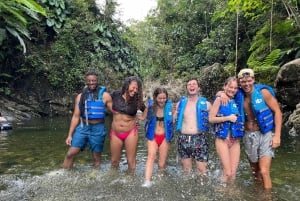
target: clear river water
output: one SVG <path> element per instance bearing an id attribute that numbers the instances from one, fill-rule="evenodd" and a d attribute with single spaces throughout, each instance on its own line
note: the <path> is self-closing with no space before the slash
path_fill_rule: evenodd
<path id="1" fill-rule="evenodd" d="M 64 144 L 70 122 L 70 118 L 48 118 L 46 119 L 35 119 L 15 125 L 12 131 L 0 133 L 0 201 L 19 201 L 23 200 L 36 201 L 83 201 L 87 200 L 122 201 L 140 200 L 147 201 L 175 201 L 179 200 L 194 201 L 213 201 L 218 200 L 231 201 L 259 201 L 263 200 L 274 201 L 293 201 L 300 200 L 300 170 L 299 166 L 300 158 L 300 137 L 290 137 L 287 132 L 282 131 L 282 146 L 276 150 L 276 155 L 272 163 L 271 171 L 273 186 L 272 191 L 264 191 L 261 186 L 252 177 L 250 168 L 244 154 L 242 145 L 241 160 L 235 185 L 224 185 L 220 182 L 221 168 L 220 162 L 216 154 L 212 134 L 208 136 L 210 143 L 210 157 L 207 177 L 200 177 L 195 174 L 183 175 L 178 160 L 175 140 L 173 140 L 168 162 L 166 173 L 162 175 L 158 174 L 156 165 L 153 177 L 154 185 L 150 188 L 141 188 L 147 156 L 147 149 L 142 126 L 144 122 L 140 122 L 138 151 L 137 156 L 137 170 L 133 176 L 126 173 L 127 166 L 125 157 L 123 153 L 119 172 L 110 171 L 109 137 L 106 138 L 105 149 L 103 153 L 101 169 L 94 169 L 91 165 L 92 159 L 88 149 L 78 155 L 73 169 L 68 171 L 60 168 L 68 147 Z M 109 121 L 106 126 L 109 130 Z"/>

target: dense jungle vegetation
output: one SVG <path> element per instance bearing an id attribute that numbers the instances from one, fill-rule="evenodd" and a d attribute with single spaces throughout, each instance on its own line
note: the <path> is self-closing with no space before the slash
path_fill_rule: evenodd
<path id="1" fill-rule="evenodd" d="M 15 88 L 22 88 L 28 90 L 26 82 L 30 81 L 38 88 L 42 82 L 48 83 L 54 90 L 59 89 L 67 93 L 72 93 L 82 87 L 82 76 L 88 69 L 96 69 L 100 75 L 101 82 L 113 88 L 127 75 L 137 74 L 143 78 L 150 77 L 163 82 L 169 78 L 185 78 L 191 75 L 200 76 L 201 69 L 215 63 L 220 63 L 232 74 L 247 66 L 255 69 L 259 79 L 266 83 L 272 83 L 280 66 L 287 62 L 300 57 L 300 2 L 296 0 L 180 0 L 158 0 L 158 7 L 151 11 L 144 22 L 132 22 L 130 26 L 122 24 L 115 16 L 118 4 L 113 0 L 103 0 L 96 4 L 94 0 L 1 0 L 0 5 L 0 94 L 9 96 Z"/>

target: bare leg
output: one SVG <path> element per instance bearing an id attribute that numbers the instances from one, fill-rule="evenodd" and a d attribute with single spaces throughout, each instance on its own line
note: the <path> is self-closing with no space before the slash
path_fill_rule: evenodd
<path id="1" fill-rule="evenodd" d="M 186 173 L 191 173 L 192 169 L 192 158 L 183 158 L 185 159 L 181 159 L 181 162 L 183 167 L 183 171 Z"/>
<path id="2" fill-rule="evenodd" d="M 259 168 L 259 164 L 258 162 L 254 163 L 249 161 L 252 171 L 252 173 L 256 180 L 257 179 L 258 181 L 262 181 L 262 178 L 260 174 Z"/>
<path id="3" fill-rule="evenodd" d="M 63 168 L 68 169 L 72 168 L 75 160 L 76 155 L 80 152 L 80 148 L 74 147 L 70 147 L 66 155 L 62 166 Z"/>
<path id="4" fill-rule="evenodd" d="M 169 144 L 165 139 L 160 146 L 159 149 L 159 156 L 158 167 L 160 171 L 164 171 L 166 166 L 166 161 L 167 159 L 170 146 L 170 142 Z"/>
<path id="5" fill-rule="evenodd" d="M 94 167 L 96 168 L 100 167 L 101 159 L 101 153 L 99 152 L 93 152 L 92 154 L 94 162 Z"/>
<path id="6" fill-rule="evenodd" d="M 218 138 L 217 137 L 215 141 L 216 149 L 217 153 L 221 161 L 222 166 L 223 170 L 223 172 L 222 181 L 227 182 L 228 180 L 231 176 L 232 172 L 231 168 L 230 153 L 228 145 L 226 141 L 222 139 Z"/>
<path id="7" fill-rule="evenodd" d="M 135 171 L 136 167 L 136 156 L 137 148 L 138 138 L 138 134 L 136 129 L 133 129 L 127 138 L 126 137 L 125 144 L 126 154 L 128 165 L 128 170 L 131 174 L 132 173 Z"/>
<path id="8" fill-rule="evenodd" d="M 146 164 L 145 175 L 145 180 L 150 181 L 151 179 L 151 175 L 152 177 L 154 163 L 156 158 L 156 154 L 158 147 L 157 143 L 153 139 L 152 141 L 148 140 L 147 145 L 148 143 L 148 155 Z"/>
<path id="9" fill-rule="evenodd" d="M 206 173 L 207 166 L 207 162 L 204 162 L 196 161 L 196 164 L 198 173 L 202 174 L 200 175 L 205 175 Z"/>
<path id="10" fill-rule="evenodd" d="M 116 169 L 119 168 L 119 165 L 121 154 L 122 149 L 123 145 L 123 141 L 113 134 L 112 133 L 110 140 L 110 144 L 111 160 L 111 167 L 112 169 Z"/>
<path id="11" fill-rule="evenodd" d="M 261 174 L 264 185 L 264 188 L 267 189 L 271 189 L 272 187 L 272 183 L 270 173 L 271 162 L 272 158 L 270 157 L 263 157 L 259 159 L 259 163 L 260 173 Z"/>
<path id="12" fill-rule="evenodd" d="M 236 139 L 233 144 L 230 148 L 229 150 L 230 154 L 231 171 L 231 178 L 229 179 L 234 180 L 235 180 L 236 176 L 236 174 L 240 158 L 240 141 L 237 139 Z"/>

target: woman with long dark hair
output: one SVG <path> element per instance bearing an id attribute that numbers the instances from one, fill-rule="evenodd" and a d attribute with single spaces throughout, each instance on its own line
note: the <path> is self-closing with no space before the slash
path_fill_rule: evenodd
<path id="1" fill-rule="evenodd" d="M 120 159 L 123 146 L 125 147 L 128 166 L 128 172 L 134 172 L 136 167 L 136 156 L 138 139 L 137 118 L 137 114 L 136 116 L 138 110 L 145 111 L 145 106 L 143 102 L 142 82 L 138 77 L 134 76 L 130 76 L 124 80 L 121 90 L 112 91 L 111 95 L 113 102 L 112 110 L 113 112 L 113 119 L 110 134 L 111 168 L 118 168 L 119 166 Z"/>
<path id="2" fill-rule="evenodd" d="M 166 88 L 159 87 L 154 90 L 153 95 L 153 100 L 150 99 L 148 102 L 147 113 L 147 120 L 145 126 L 147 142 L 148 151 L 148 155 L 146 164 L 145 175 L 145 180 L 142 186 L 144 187 L 148 187 L 152 186 L 151 179 L 157 152 L 159 153 L 158 167 L 159 171 L 164 171 L 166 166 L 166 162 L 168 155 L 170 147 L 170 143 L 173 136 L 173 122 L 172 101 L 168 99 L 168 94 Z"/>

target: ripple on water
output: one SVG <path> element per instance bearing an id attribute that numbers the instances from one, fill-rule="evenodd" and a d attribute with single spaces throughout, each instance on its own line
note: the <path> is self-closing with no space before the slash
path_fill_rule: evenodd
<path id="1" fill-rule="evenodd" d="M 140 200 L 144 201 L 161 200 L 171 201 L 184 200 L 198 201 L 231 200 L 242 200 L 246 201 L 259 200 L 269 200 L 266 194 L 260 190 L 260 187 L 254 188 L 247 182 L 242 179 L 238 179 L 236 185 L 221 185 L 219 177 L 220 173 L 218 170 L 210 172 L 207 176 L 203 177 L 196 174 L 183 175 L 177 167 L 169 166 L 164 174 L 158 174 L 156 170 L 153 176 L 154 185 L 150 188 L 143 188 L 141 185 L 143 181 L 143 171 L 138 167 L 135 175 L 127 174 L 123 171 L 109 171 L 109 164 L 105 164 L 100 171 L 89 166 L 77 166 L 72 170 L 59 169 L 37 176 L 24 175 L 20 176 L 10 175 L 0 175 L 0 201 L 18 201 L 22 200 L 39 201 L 77 201 L 88 200 L 125 201 Z M 272 201 L 279 201 L 278 195 L 270 194 Z M 286 186 L 285 189 L 292 192 L 291 186 Z"/>
<path id="2" fill-rule="evenodd" d="M 154 178 L 156 182 L 154 187 L 150 189 L 145 189 L 141 187 L 143 175 L 132 175 L 121 172 L 101 171 L 87 168 L 78 170 L 78 168 L 75 170 L 58 170 L 52 171 L 43 175 L 30 177 L 31 176 L 25 176 L 22 178 L 17 178 L 12 175 L 1 175 L 1 185 L 0 200 L 8 200 L 12 201 L 27 200 L 44 200 L 98 200 L 138 200 L 142 199 L 147 200 L 153 200 L 163 198 L 163 197 L 177 200 L 183 197 L 181 194 L 175 193 L 178 189 L 177 184 L 174 179 L 172 174 L 160 175 L 155 175 Z"/>

